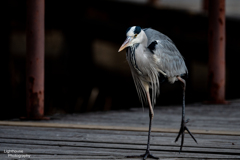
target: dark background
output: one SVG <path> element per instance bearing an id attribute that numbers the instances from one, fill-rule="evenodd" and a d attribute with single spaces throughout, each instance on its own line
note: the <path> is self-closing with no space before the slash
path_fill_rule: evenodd
<path id="1" fill-rule="evenodd" d="M 202 102 L 208 99 L 207 87 L 208 73 L 207 67 L 208 55 L 208 45 L 207 41 L 208 21 L 206 12 L 195 14 L 182 10 L 177 10 L 162 8 L 156 8 L 149 4 L 122 3 L 113 1 L 97 0 L 78 2 L 80 1 L 46 0 L 45 3 L 45 114 L 83 112 L 116 109 L 127 109 L 131 107 L 141 107 L 133 81 L 125 57 L 125 51 L 118 53 L 117 51 L 125 39 L 125 33 L 127 28 L 131 26 L 138 25 L 144 28 L 151 27 L 167 35 L 173 40 L 177 47 L 184 57 L 189 71 L 189 77 L 187 83 L 186 103 Z M 2 48 L 2 55 L 1 59 L 2 69 L 2 92 L 1 119 L 24 116 L 26 103 L 25 86 L 26 33 L 26 0 L 9 0 L 2 2 L 3 18 L 1 23 L 3 27 L 1 36 Z M 237 18 L 226 17 L 226 100 L 239 98 L 238 67 L 239 61 L 240 37 L 239 32 L 240 24 Z M 181 86 L 177 83 L 172 85 L 167 83 L 161 84 L 161 94 L 157 101 L 157 106 L 181 104 L 182 97 L 181 92 Z"/>

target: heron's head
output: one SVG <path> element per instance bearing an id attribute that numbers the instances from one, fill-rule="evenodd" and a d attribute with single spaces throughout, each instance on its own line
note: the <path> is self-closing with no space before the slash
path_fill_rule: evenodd
<path id="1" fill-rule="evenodd" d="M 144 34 L 142 29 L 140 28 L 142 27 L 136 26 L 132 26 L 134 27 L 129 27 L 126 32 L 127 39 L 126 37 L 126 39 L 118 51 L 119 52 L 123 50 L 123 49 L 127 47 L 132 46 L 137 43 L 141 43 L 143 39 L 143 34 Z"/>

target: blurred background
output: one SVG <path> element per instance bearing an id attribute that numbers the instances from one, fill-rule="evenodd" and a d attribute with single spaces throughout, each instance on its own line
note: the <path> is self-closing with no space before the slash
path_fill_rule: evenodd
<path id="1" fill-rule="evenodd" d="M 186 103 L 202 102 L 208 99 L 207 87 L 208 83 L 208 21 L 206 0 L 127 0 L 102 0 L 80 1 L 45 0 L 45 111 L 45 115 L 51 115 L 57 113 L 70 113 L 96 111 L 104 111 L 118 109 L 127 109 L 131 107 L 141 107 L 128 65 L 125 58 L 125 51 L 120 53 L 117 52 L 119 48 L 125 39 L 126 29 L 131 26 L 138 25 L 144 28 L 150 27 L 159 31 L 169 36 L 174 42 L 181 53 L 184 57 L 189 71 L 189 77 L 187 83 Z M 1 119 L 24 116 L 26 111 L 26 24 L 26 0 L 9 0 L 2 2 L 3 17 L 2 22 L 3 29 L 1 34 L 2 50 L 2 92 Z M 236 0 L 226 0 L 226 99 L 236 99 L 240 97 L 239 91 L 240 87 L 236 72 L 239 63 L 238 56 L 240 48 L 240 35 L 239 31 L 240 25 L 240 1 Z M 181 94 L 182 90 L 180 84 L 172 84 L 165 83 L 161 85 L 161 94 L 157 101 L 157 106 L 182 104 L 182 98 Z"/>

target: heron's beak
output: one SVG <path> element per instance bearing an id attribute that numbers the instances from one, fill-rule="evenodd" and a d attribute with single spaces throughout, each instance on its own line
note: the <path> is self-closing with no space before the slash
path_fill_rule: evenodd
<path id="1" fill-rule="evenodd" d="M 118 52 L 122 51 L 125 47 L 126 48 L 131 41 L 132 39 L 132 37 L 127 37 L 123 44 L 122 45 L 119 49 Z"/>

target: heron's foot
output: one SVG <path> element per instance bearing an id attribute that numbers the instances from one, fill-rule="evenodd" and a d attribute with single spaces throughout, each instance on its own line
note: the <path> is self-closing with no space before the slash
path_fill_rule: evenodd
<path id="1" fill-rule="evenodd" d="M 148 158 L 159 159 L 158 157 L 153 156 L 150 152 L 150 150 L 146 150 L 146 153 L 142 155 L 139 156 L 144 158 L 142 159 L 144 160 Z"/>
<path id="2" fill-rule="evenodd" d="M 143 154 L 139 156 L 126 156 L 126 158 L 134 158 L 143 157 L 143 160 L 146 160 L 147 158 L 160 159 L 157 157 L 153 156 L 150 152 L 150 150 L 146 150 L 145 154 Z"/>
<path id="3" fill-rule="evenodd" d="M 179 131 L 178 135 L 175 140 L 175 142 L 177 142 L 180 136 L 181 135 L 182 135 L 181 144 L 179 152 L 179 154 L 182 150 L 183 145 L 184 141 L 184 133 L 186 129 L 187 131 L 196 143 L 197 143 L 197 141 L 189 130 L 186 125 L 189 121 L 189 119 L 186 120 L 188 121 L 182 120 L 181 127 Z"/>

